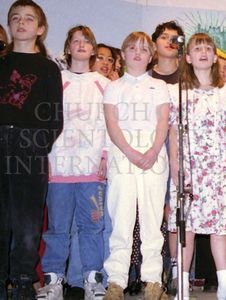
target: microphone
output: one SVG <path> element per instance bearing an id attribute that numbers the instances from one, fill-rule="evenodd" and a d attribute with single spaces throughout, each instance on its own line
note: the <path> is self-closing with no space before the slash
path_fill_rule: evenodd
<path id="1" fill-rule="evenodd" d="M 170 43 L 173 44 L 180 45 L 184 45 L 185 41 L 185 36 L 181 35 L 182 36 L 172 36 L 170 40 Z"/>
<path id="2" fill-rule="evenodd" d="M 3 51 L 6 47 L 6 43 L 2 40 L 0 40 L 0 51 Z"/>

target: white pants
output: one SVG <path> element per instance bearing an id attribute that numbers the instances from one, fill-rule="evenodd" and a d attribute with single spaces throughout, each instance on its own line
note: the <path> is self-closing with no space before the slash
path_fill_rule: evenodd
<path id="1" fill-rule="evenodd" d="M 161 282 L 162 266 L 162 258 L 161 253 L 163 242 L 163 237 L 160 229 L 163 216 L 163 211 L 168 175 L 168 161 L 165 148 L 160 152 L 158 160 L 151 170 L 144 171 L 131 164 L 117 147 L 113 146 L 109 154 L 109 172 L 108 176 L 109 186 L 107 202 L 107 206 L 112 223 L 112 233 L 109 241 L 110 255 L 104 264 L 105 269 L 107 272 L 109 282 L 115 282 L 123 288 L 127 287 L 133 239 L 133 233 L 136 217 L 136 204 L 138 200 L 141 244 L 141 251 L 143 258 L 141 269 L 141 280 L 148 282 Z M 149 144 L 142 150 L 145 150 L 151 146 Z"/>

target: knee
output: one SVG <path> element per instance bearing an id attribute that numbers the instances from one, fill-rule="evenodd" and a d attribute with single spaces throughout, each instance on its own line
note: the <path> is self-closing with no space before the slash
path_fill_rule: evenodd
<path id="1" fill-rule="evenodd" d="M 97 234 L 102 233 L 104 230 L 104 223 L 103 218 L 101 218 L 97 220 L 92 220 L 91 218 L 91 221 L 86 223 L 87 224 L 81 224 L 83 225 L 79 226 L 79 232 L 84 232 L 88 233 Z"/>

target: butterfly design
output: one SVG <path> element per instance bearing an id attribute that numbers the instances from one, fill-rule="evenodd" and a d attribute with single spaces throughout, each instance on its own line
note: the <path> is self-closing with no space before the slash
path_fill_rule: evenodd
<path id="1" fill-rule="evenodd" d="M 10 81 L 8 85 L 6 86 L 0 86 L 0 103 L 3 104 L 9 104 L 15 106 L 21 110 L 31 90 L 32 85 L 34 84 L 37 79 L 37 76 L 33 74 L 27 74 L 23 76 L 19 74 L 17 70 L 13 70 L 13 71 L 10 77 Z"/>

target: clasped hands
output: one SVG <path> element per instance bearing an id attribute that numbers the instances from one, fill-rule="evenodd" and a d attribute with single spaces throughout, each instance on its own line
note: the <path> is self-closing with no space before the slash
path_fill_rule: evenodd
<path id="1" fill-rule="evenodd" d="M 124 153 L 130 162 L 137 166 L 139 168 L 143 170 L 147 170 L 151 168 L 152 168 L 158 157 L 158 153 L 153 147 L 149 149 L 144 153 L 142 153 L 130 147 L 124 152 Z"/>

